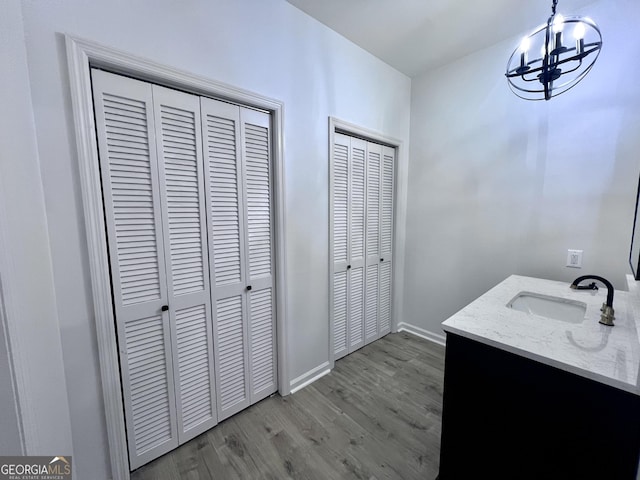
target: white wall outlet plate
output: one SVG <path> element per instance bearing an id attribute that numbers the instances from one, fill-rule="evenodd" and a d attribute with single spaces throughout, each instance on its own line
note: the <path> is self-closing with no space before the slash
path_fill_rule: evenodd
<path id="1" fill-rule="evenodd" d="M 583 250 L 574 250 L 570 249 L 568 250 L 566 266 L 573 268 L 582 268 L 582 264 Z"/>

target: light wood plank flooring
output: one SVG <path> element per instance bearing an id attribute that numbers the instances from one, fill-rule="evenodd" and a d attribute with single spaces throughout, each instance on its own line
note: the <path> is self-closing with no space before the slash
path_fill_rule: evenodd
<path id="1" fill-rule="evenodd" d="M 272 396 L 226 420 L 211 430 L 133 473 L 132 480 L 173 480 L 284 479 L 435 479 L 438 472 L 444 362 L 444 348 L 406 333 L 389 335 L 338 361 L 331 373 L 302 390 L 288 397 Z"/>

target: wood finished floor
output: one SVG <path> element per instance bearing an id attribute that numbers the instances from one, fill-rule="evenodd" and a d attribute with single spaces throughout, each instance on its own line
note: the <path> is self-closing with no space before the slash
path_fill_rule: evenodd
<path id="1" fill-rule="evenodd" d="M 285 479 L 435 479 L 438 472 L 444 363 L 444 348 L 406 333 L 389 335 L 338 361 L 333 371 L 304 389 L 288 397 L 272 396 L 224 421 L 214 428 L 171 452 L 132 473 L 131 480 L 172 480 Z"/>

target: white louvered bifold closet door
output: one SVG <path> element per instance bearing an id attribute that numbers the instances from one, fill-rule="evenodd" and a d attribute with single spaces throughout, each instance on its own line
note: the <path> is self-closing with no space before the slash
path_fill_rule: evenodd
<path id="1" fill-rule="evenodd" d="M 365 345 L 364 328 L 365 272 L 365 171 L 367 143 L 361 139 L 351 138 L 349 183 L 350 197 L 350 214 L 349 228 L 350 232 L 348 277 L 349 291 L 349 313 L 348 320 L 349 354 Z"/>
<path id="2" fill-rule="evenodd" d="M 365 329 L 367 342 L 373 341 L 379 337 L 379 287 L 380 261 L 380 206 L 381 202 L 380 187 L 380 177 L 382 157 L 382 146 L 374 143 L 367 143 L 367 198 L 366 217 L 367 221 L 366 234 L 366 298 Z"/>
<path id="3" fill-rule="evenodd" d="M 153 85 L 153 93 L 162 212 L 165 241 L 165 261 L 167 268 L 168 301 L 171 330 L 179 440 L 181 444 L 211 428 L 218 422 L 215 401 L 211 304 L 210 297 L 206 213 L 203 176 L 204 175 L 200 121 L 200 97 Z"/>
<path id="4" fill-rule="evenodd" d="M 387 146 L 382 146 L 382 154 L 380 192 L 380 241 L 379 306 L 379 337 L 388 334 L 391 330 L 392 286 L 392 272 L 394 217 L 394 181 L 395 149 Z"/>
<path id="5" fill-rule="evenodd" d="M 395 158 L 395 149 L 338 133 L 334 135 L 331 175 L 332 221 L 332 279 L 330 291 L 332 307 L 333 356 L 338 359 L 390 332 L 391 321 L 393 206 L 393 174 Z"/>
<path id="6" fill-rule="evenodd" d="M 336 133 L 334 138 L 332 172 L 332 200 L 333 204 L 332 227 L 332 269 L 332 290 L 330 294 L 332 298 L 332 306 L 333 354 L 335 359 L 339 359 L 349 353 L 348 348 L 348 342 L 349 292 L 347 266 L 349 265 L 350 211 L 349 173 L 350 165 L 350 137 Z"/>
<path id="7" fill-rule="evenodd" d="M 270 137 L 270 114 L 240 107 L 241 130 L 243 153 L 243 170 L 245 182 L 244 195 L 246 230 L 245 244 L 247 281 L 251 288 L 247 295 L 249 342 L 250 399 L 252 404 L 268 396 L 277 390 L 276 349 L 275 299 L 274 283 L 275 274 L 272 207 L 273 203 L 272 192 L 271 152 Z"/>
<path id="8" fill-rule="evenodd" d="M 96 125 L 120 359 L 130 464 L 133 470 L 213 427 L 218 422 L 277 391 L 276 330 L 271 143 L 270 114 L 93 69 L 92 74 Z"/>
<path id="9" fill-rule="evenodd" d="M 366 142 L 341 134 L 336 134 L 334 140 L 333 165 L 332 171 L 333 179 L 333 293 L 333 331 L 334 357 L 339 358 L 364 346 L 365 239 L 365 188 Z"/>
<path id="10" fill-rule="evenodd" d="M 276 391 L 275 308 L 273 253 L 270 135 L 270 116 L 266 114 L 219 101 L 203 98 L 201 102 L 202 122 L 205 151 L 206 178 L 210 235 L 209 252 L 213 301 L 218 417 L 222 420 Z"/>
<path id="11" fill-rule="evenodd" d="M 392 275 L 393 237 L 393 210 L 395 149 L 368 141 L 367 148 L 367 234 L 366 245 L 367 249 L 366 300 L 365 326 L 366 344 L 391 332 Z"/>
<path id="12" fill-rule="evenodd" d="M 171 344 L 170 314 L 162 308 L 167 302 L 165 251 L 161 211 L 152 92 L 152 85 L 93 69 L 92 74 L 95 113 L 114 300 L 131 468 L 136 468 L 178 446 L 178 436 L 173 358 Z"/>

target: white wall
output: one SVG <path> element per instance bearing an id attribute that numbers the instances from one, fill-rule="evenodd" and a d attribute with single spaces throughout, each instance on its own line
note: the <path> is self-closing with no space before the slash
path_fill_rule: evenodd
<path id="1" fill-rule="evenodd" d="M 109 474 L 108 455 L 100 383 L 80 189 L 62 33 L 70 33 L 162 63 L 285 101 L 285 158 L 288 265 L 288 309 L 291 380 L 328 360 L 328 119 L 330 115 L 408 142 L 409 126 L 410 80 L 282 0 L 194 0 L 186 3 L 173 0 L 152 0 L 97 2 L 81 0 L 23 1 L 23 9 L 31 86 L 48 219 L 72 423 L 75 463 L 79 478 L 105 479 Z"/>
<path id="2" fill-rule="evenodd" d="M 29 82 L 20 0 L 3 0 L 0 16 L 0 105 L 2 109 L 0 116 L 0 310 L 0 391 L 0 455 L 22 453 L 32 455 L 72 455 L 71 432 L 59 327 L 53 285 L 53 277 L 42 183 L 40 176 Z M 18 415 L 14 394 L 20 398 L 21 409 Z M 12 353 L 14 370 L 10 364 L 8 352 Z"/>
<path id="3" fill-rule="evenodd" d="M 9 356 L 7 338 L 5 331 L 6 321 L 4 310 L 4 305 L 2 291 L 2 283 L 0 279 L 0 385 L 3 385 L 0 389 L 0 429 L 0 455 L 23 455 L 23 443 L 21 438 L 18 413 L 18 409 L 16 393 L 14 386 L 15 384 Z"/>
<path id="4" fill-rule="evenodd" d="M 411 149 L 409 165 L 404 321 L 441 335 L 440 323 L 511 273 L 568 281 L 585 273 L 601 274 L 613 281 L 617 288 L 625 289 L 624 275 L 629 272 L 628 256 L 640 162 L 640 62 L 640 37 L 636 34 L 640 19 L 640 4 L 635 0 L 600 0 L 583 11 L 597 21 L 603 33 L 604 46 L 599 59 L 587 77 L 572 90 L 548 102 L 528 102 L 518 98 L 510 92 L 504 75 L 505 63 L 520 39 L 513 39 L 478 52 L 413 80 L 411 107 Z M 564 267 L 568 248 L 584 249 L 583 269 L 579 270 Z"/>

